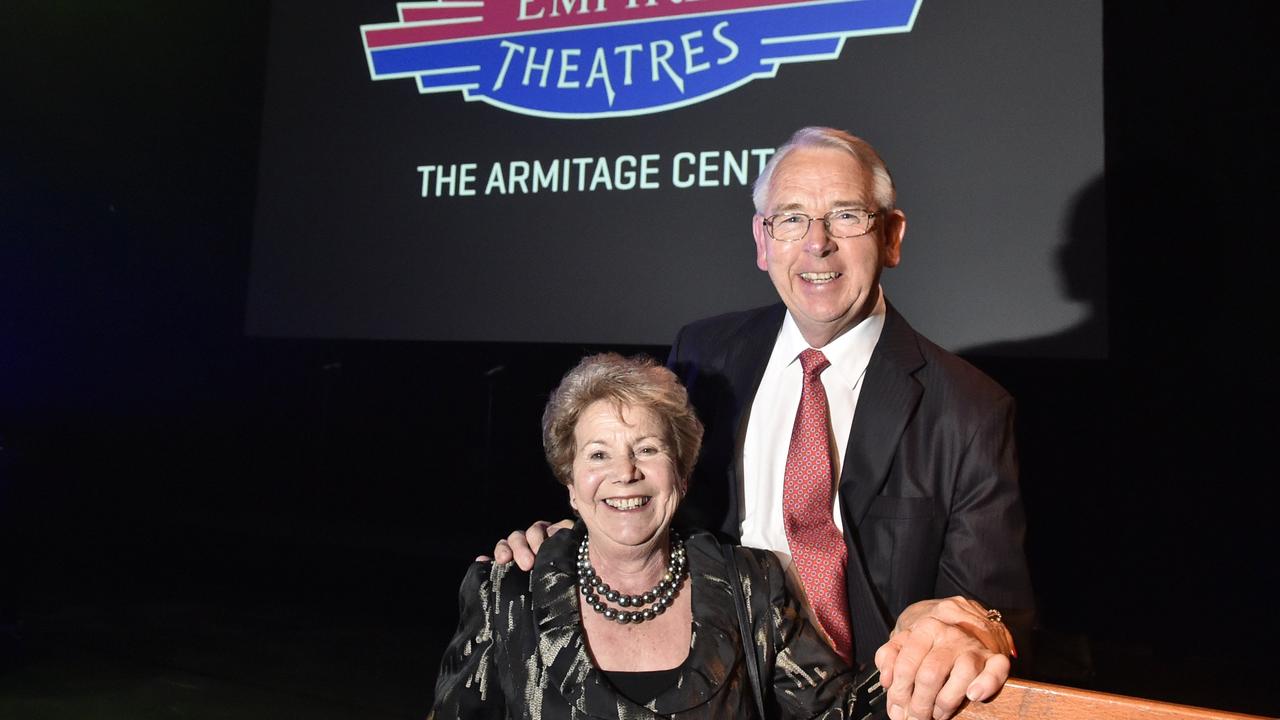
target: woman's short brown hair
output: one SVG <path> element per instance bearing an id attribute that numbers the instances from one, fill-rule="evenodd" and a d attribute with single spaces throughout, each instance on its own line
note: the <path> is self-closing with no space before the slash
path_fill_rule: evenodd
<path id="1" fill-rule="evenodd" d="M 654 412 L 663 424 L 666 432 L 665 440 L 671 449 L 678 478 L 680 493 L 684 494 L 699 451 L 704 428 L 689 403 L 687 392 L 674 373 L 647 356 L 624 357 L 616 353 L 604 353 L 586 357 L 565 375 L 550 397 L 542 418 L 544 453 L 558 482 L 571 486 L 573 462 L 576 451 L 574 429 L 582 412 L 596 401 L 607 400 L 619 406 L 645 407 Z"/>

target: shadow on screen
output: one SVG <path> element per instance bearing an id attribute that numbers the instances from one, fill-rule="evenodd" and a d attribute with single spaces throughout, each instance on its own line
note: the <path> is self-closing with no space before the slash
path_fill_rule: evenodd
<path id="1" fill-rule="evenodd" d="M 1104 557 L 1108 551 L 1106 534 L 1082 533 L 1079 518 L 1090 517 L 1104 525 L 1099 507 L 1108 496 L 1112 445 L 1105 417 L 1108 406 L 1108 346 L 1105 179 L 1101 174 L 1080 188 L 1072 199 L 1064 224 L 1067 236 L 1055 255 L 1062 297 L 1085 308 L 1083 317 L 1072 325 L 1040 335 L 973 346 L 959 352 L 1006 387 L 1017 400 L 1017 430 L 1021 482 L 1028 523 L 1027 550 L 1038 607 L 1033 659 L 1019 671 L 1048 681 L 1088 687 L 1105 673 L 1105 658 L 1099 658 L 1094 636 L 1095 619 L 1107 611 L 1102 602 L 1081 589 L 1107 585 L 1113 580 L 1104 572 L 1079 566 L 1079 557 Z"/>
<path id="2" fill-rule="evenodd" d="M 1030 357 L 1055 358 L 1106 357 L 1107 351 L 1105 182 L 1103 175 L 1099 175 L 1079 189 L 1071 203 L 1066 225 L 1066 238 L 1056 255 L 1061 290 L 1066 300 L 1085 305 L 1087 314 L 1078 322 L 1064 329 L 1034 337 L 994 342 L 961 349 L 958 354 L 968 357 Z"/>

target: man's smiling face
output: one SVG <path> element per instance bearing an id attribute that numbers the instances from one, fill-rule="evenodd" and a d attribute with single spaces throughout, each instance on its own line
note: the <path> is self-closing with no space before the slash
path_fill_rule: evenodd
<path id="1" fill-rule="evenodd" d="M 881 269 L 898 265 L 906 219 L 900 211 L 875 207 L 871 176 L 850 153 L 830 147 L 799 147 L 790 151 L 778 164 L 771 179 L 764 213 L 799 212 L 814 218 L 804 239 L 788 242 L 773 240 L 764 224 L 764 216 L 756 214 L 753 224 L 759 269 L 767 271 L 776 289 L 810 346 L 821 347 L 868 316 L 878 300 Z M 830 238 L 820 218 L 832 210 L 863 209 L 877 212 L 871 232 L 857 237 Z"/>

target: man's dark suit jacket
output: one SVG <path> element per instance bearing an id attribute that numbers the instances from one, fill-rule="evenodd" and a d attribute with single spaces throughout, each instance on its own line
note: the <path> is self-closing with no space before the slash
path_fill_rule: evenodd
<path id="1" fill-rule="evenodd" d="M 1019 493 L 1013 426 L 1014 402 L 1005 390 L 975 368 L 916 333 L 892 306 L 888 306 L 883 330 L 866 370 L 840 476 L 839 497 L 849 555 L 847 575 L 856 660 L 866 664 L 886 639 L 893 620 L 909 603 L 959 594 L 1000 610 L 1024 649 L 1034 603 L 1023 550 L 1024 516 Z M 702 451 L 683 509 L 688 523 L 715 529 L 736 540 L 739 536 L 742 447 L 747 417 L 786 311 L 781 304 L 698 321 L 680 330 L 667 363 L 682 379 L 706 429 Z"/>

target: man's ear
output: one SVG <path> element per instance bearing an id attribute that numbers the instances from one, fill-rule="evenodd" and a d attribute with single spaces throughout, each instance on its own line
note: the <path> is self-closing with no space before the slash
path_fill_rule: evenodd
<path id="1" fill-rule="evenodd" d="M 886 213 L 884 228 L 884 245 L 882 255 L 882 266 L 886 268 L 896 267 L 899 263 L 901 258 L 901 248 L 906 229 L 906 220 L 905 213 L 899 209 L 895 209 Z"/>
<path id="2" fill-rule="evenodd" d="M 763 271 L 768 271 L 768 265 L 767 252 L 768 244 L 771 239 L 764 225 L 765 218 L 761 214 L 756 214 L 753 218 L 753 222 L 752 227 L 757 256 L 756 257 L 757 267 Z"/>

